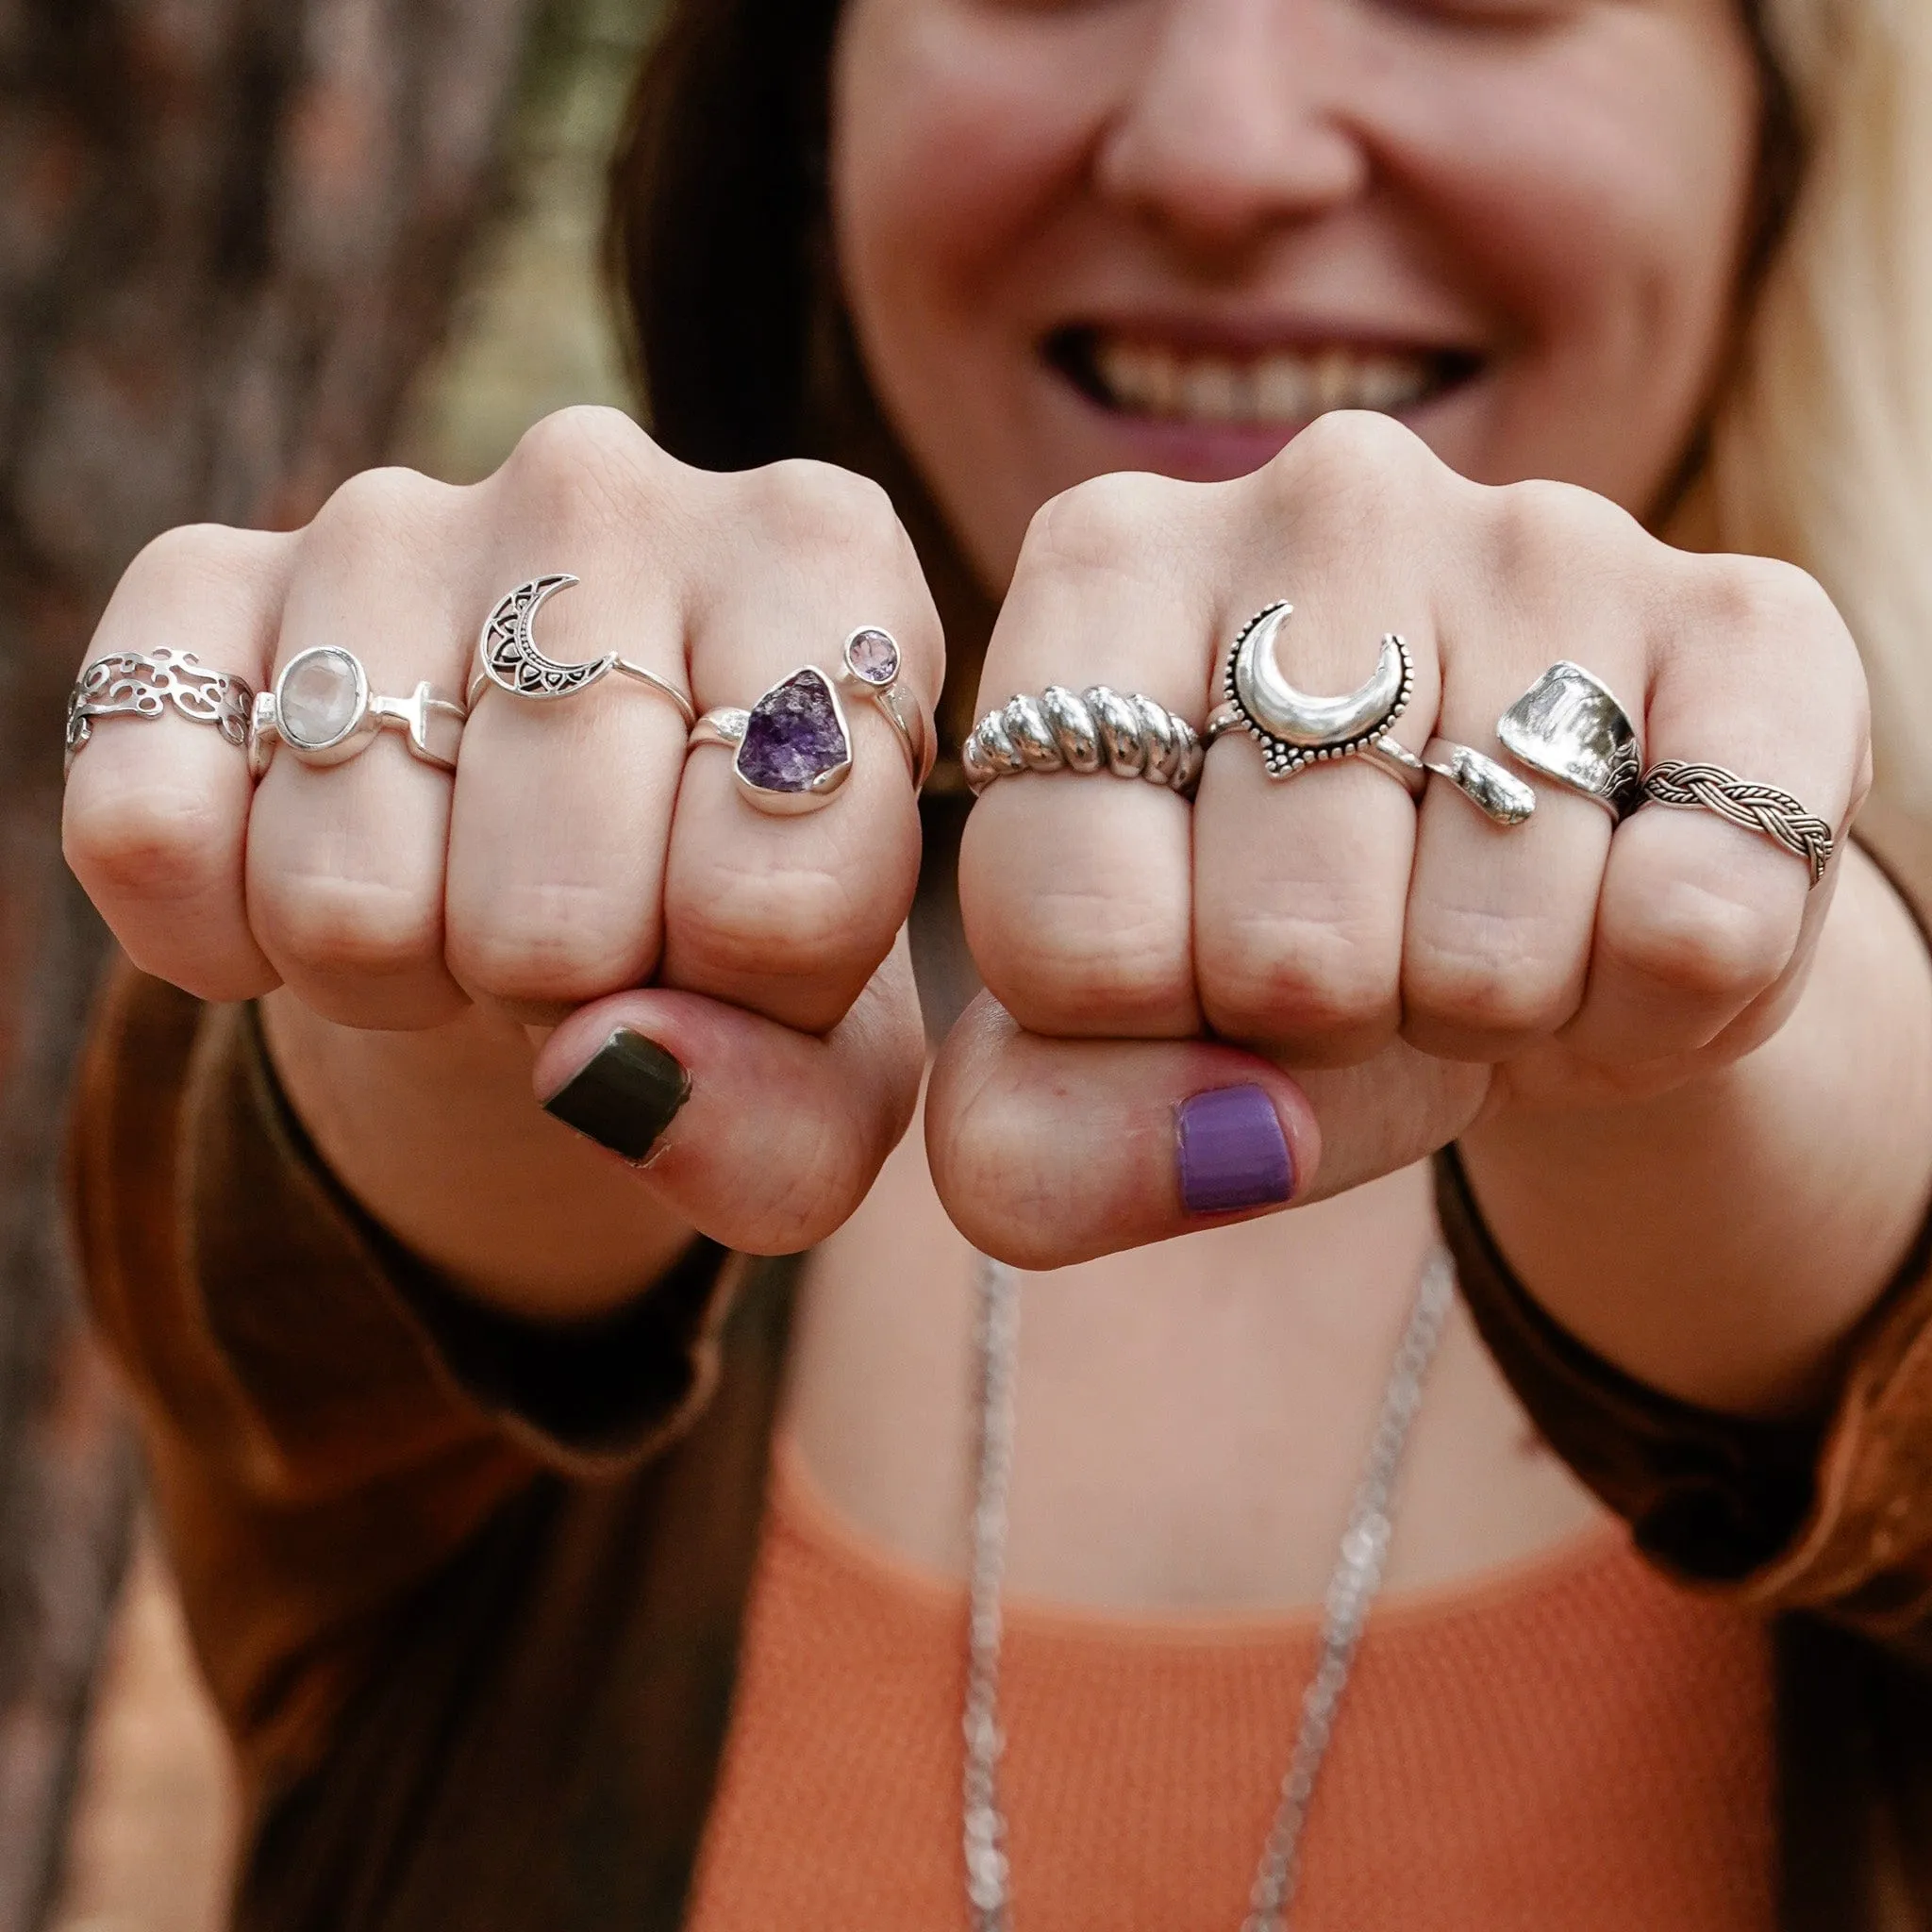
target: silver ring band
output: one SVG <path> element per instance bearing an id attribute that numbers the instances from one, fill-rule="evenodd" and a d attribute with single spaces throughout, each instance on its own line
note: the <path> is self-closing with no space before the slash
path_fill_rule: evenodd
<path id="1" fill-rule="evenodd" d="M 1641 786 L 1646 802 L 1674 808 L 1705 809 L 1746 830 L 1757 832 L 1808 863 L 1813 888 L 1824 878 L 1835 850 L 1835 830 L 1826 821 L 1808 813 L 1795 797 L 1778 788 L 1741 779 L 1726 768 L 1708 763 L 1661 760 L 1644 774 Z"/>
<path id="2" fill-rule="evenodd" d="M 1188 796 L 1197 785 L 1205 751 L 1200 737 L 1189 721 L 1143 693 L 1122 694 L 1106 686 L 1093 686 L 1078 695 L 1064 687 L 1049 686 L 1037 697 L 1021 693 L 979 720 L 961 749 L 961 765 L 969 787 L 976 795 L 1000 777 L 1027 772 L 1067 771 L 1141 779 Z"/>
<path id="3" fill-rule="evenodd" d="M 697 712 L 689 696 L 665 676 L 613 651 L 588 662 L 569 663 L 547 657 L 535 641 L 537 613 L 549 597 L 576 585 L 581 580 L 569 574 L 557 574 L 522 583 L 499 601 L 483 625 L 465 695 L 473 709 L 491 684 L 520 699 L 552 700 L 573 695 L 616 674 L 648 686 L 675 706 L 688 730 L 695 724 Z"/>
<path id="4" fill-rule="evenodd" d="M 1501 716 L 1496 734 L 1507 750 L 1523 764 L 1564 788 L 1593 799 L 1618 824 L 1643 802 L 1641 734 L 1626 710 L 1601 680 L 1582 666 L 1565 659 L 1550 666 Z"/>
<path id="5" fill-rule="evenodd" d="M 71 691 L 66 714 L 64 769 L 69 771 L 81 749 L 90 741 L 97 721 L 116 716 L 158 720 L 170 707 L 189 721 L 211 725 L 231 744 L 245 751 L 254 690 L 244 679 L 202 666 L 193 654 L 162 647 L 146 654 L 120 653 L 99 658 L 86 666 Z"/>
<path id="6" fill-rule="evenodd" d="M 250 774 L 258 778 L 266 774 L 278 745 L 310 767 L 326 768 L 345 762 L 363 752 L 385 727 L 399 730 L 415 758 L 450 774 L 455 772 L 467 716 L 466 708 L 423 680 L 407 699 L 374 693 L 360 658 L 344 647 L 325 644 L 300 653 L 284 666 L 272 689 L 255 696 L 246 736 Z"/>

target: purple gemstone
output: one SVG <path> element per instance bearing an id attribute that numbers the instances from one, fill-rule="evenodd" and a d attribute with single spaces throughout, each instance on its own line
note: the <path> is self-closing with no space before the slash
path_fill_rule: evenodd
<path id="1" fill-rule="evenodd" d="M 814 782 L 849 762 L 850 745 L 828 682 L 818 670 L 808 666 L 767 691 L 751 710 L 746 732 L 736 757 L 736 768 L 747 782 L 764 791 L 791 793 L 808 791 Z"/>
<path id="2" fill-rule="evenodd" d="M 865 628 L 855 634 L 846 646 L 845 662 L 854 675 L 868 685 L 884 688 L 895 679 L 900 670 L 900 654 L 896 642 L 889 633 L 876 628 Z"/>

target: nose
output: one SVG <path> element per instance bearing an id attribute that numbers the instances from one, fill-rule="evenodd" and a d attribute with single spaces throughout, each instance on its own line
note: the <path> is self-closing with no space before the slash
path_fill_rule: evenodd
<path id="1" fill-rule="evenodd" d="M 1241 251 L 1269 228 L 1341 205 L 1362 193 L 1372 174 L 1369 155 L 1347 117 L 1346 54 L 1331 0 L 1157 0 L 1146 55 L 1095 151 L 1095 182 L 1104 196 L 1128 208 L 1192 253 Z"/>

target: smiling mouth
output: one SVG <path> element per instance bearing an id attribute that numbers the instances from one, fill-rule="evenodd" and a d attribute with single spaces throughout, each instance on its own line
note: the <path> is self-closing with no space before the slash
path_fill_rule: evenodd
<path id="1" fill-rule="evenodd" d="M 1366 409 L 1400 415 L 1474 378 L 1481 358 L 1464 351 L 1394 349 L 1345 343 L 1244 351 L 1189 347 L 1087 327 L 1059 330 L 1047 343 L 1047 359 L 1090 398 L 1115 413 L 1149 420 L 1262 429 L 1296 426 L 1332 409 Z"/>

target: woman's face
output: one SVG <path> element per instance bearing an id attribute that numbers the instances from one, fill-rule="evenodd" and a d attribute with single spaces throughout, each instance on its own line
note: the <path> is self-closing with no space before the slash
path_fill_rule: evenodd
<path id="1" fill-rule="evenodd" d="M 847 0 L 834 63 L 832 201 L 842 282 L 875 392 L 988 585 L 1004 585 L 1033 511 L 1050 495 L 1098 473 L 1133 468 L 1212 480 L 1254 470 L 1323 409 L 1369 407 L 1399 415 L 1461 473 L 1491 482 L 1543 475 L 1581 483 L 1643 513 L 1672 479 L 1725 347 L 1757 147 L 1758 74 L 1736 0 Z"/>

